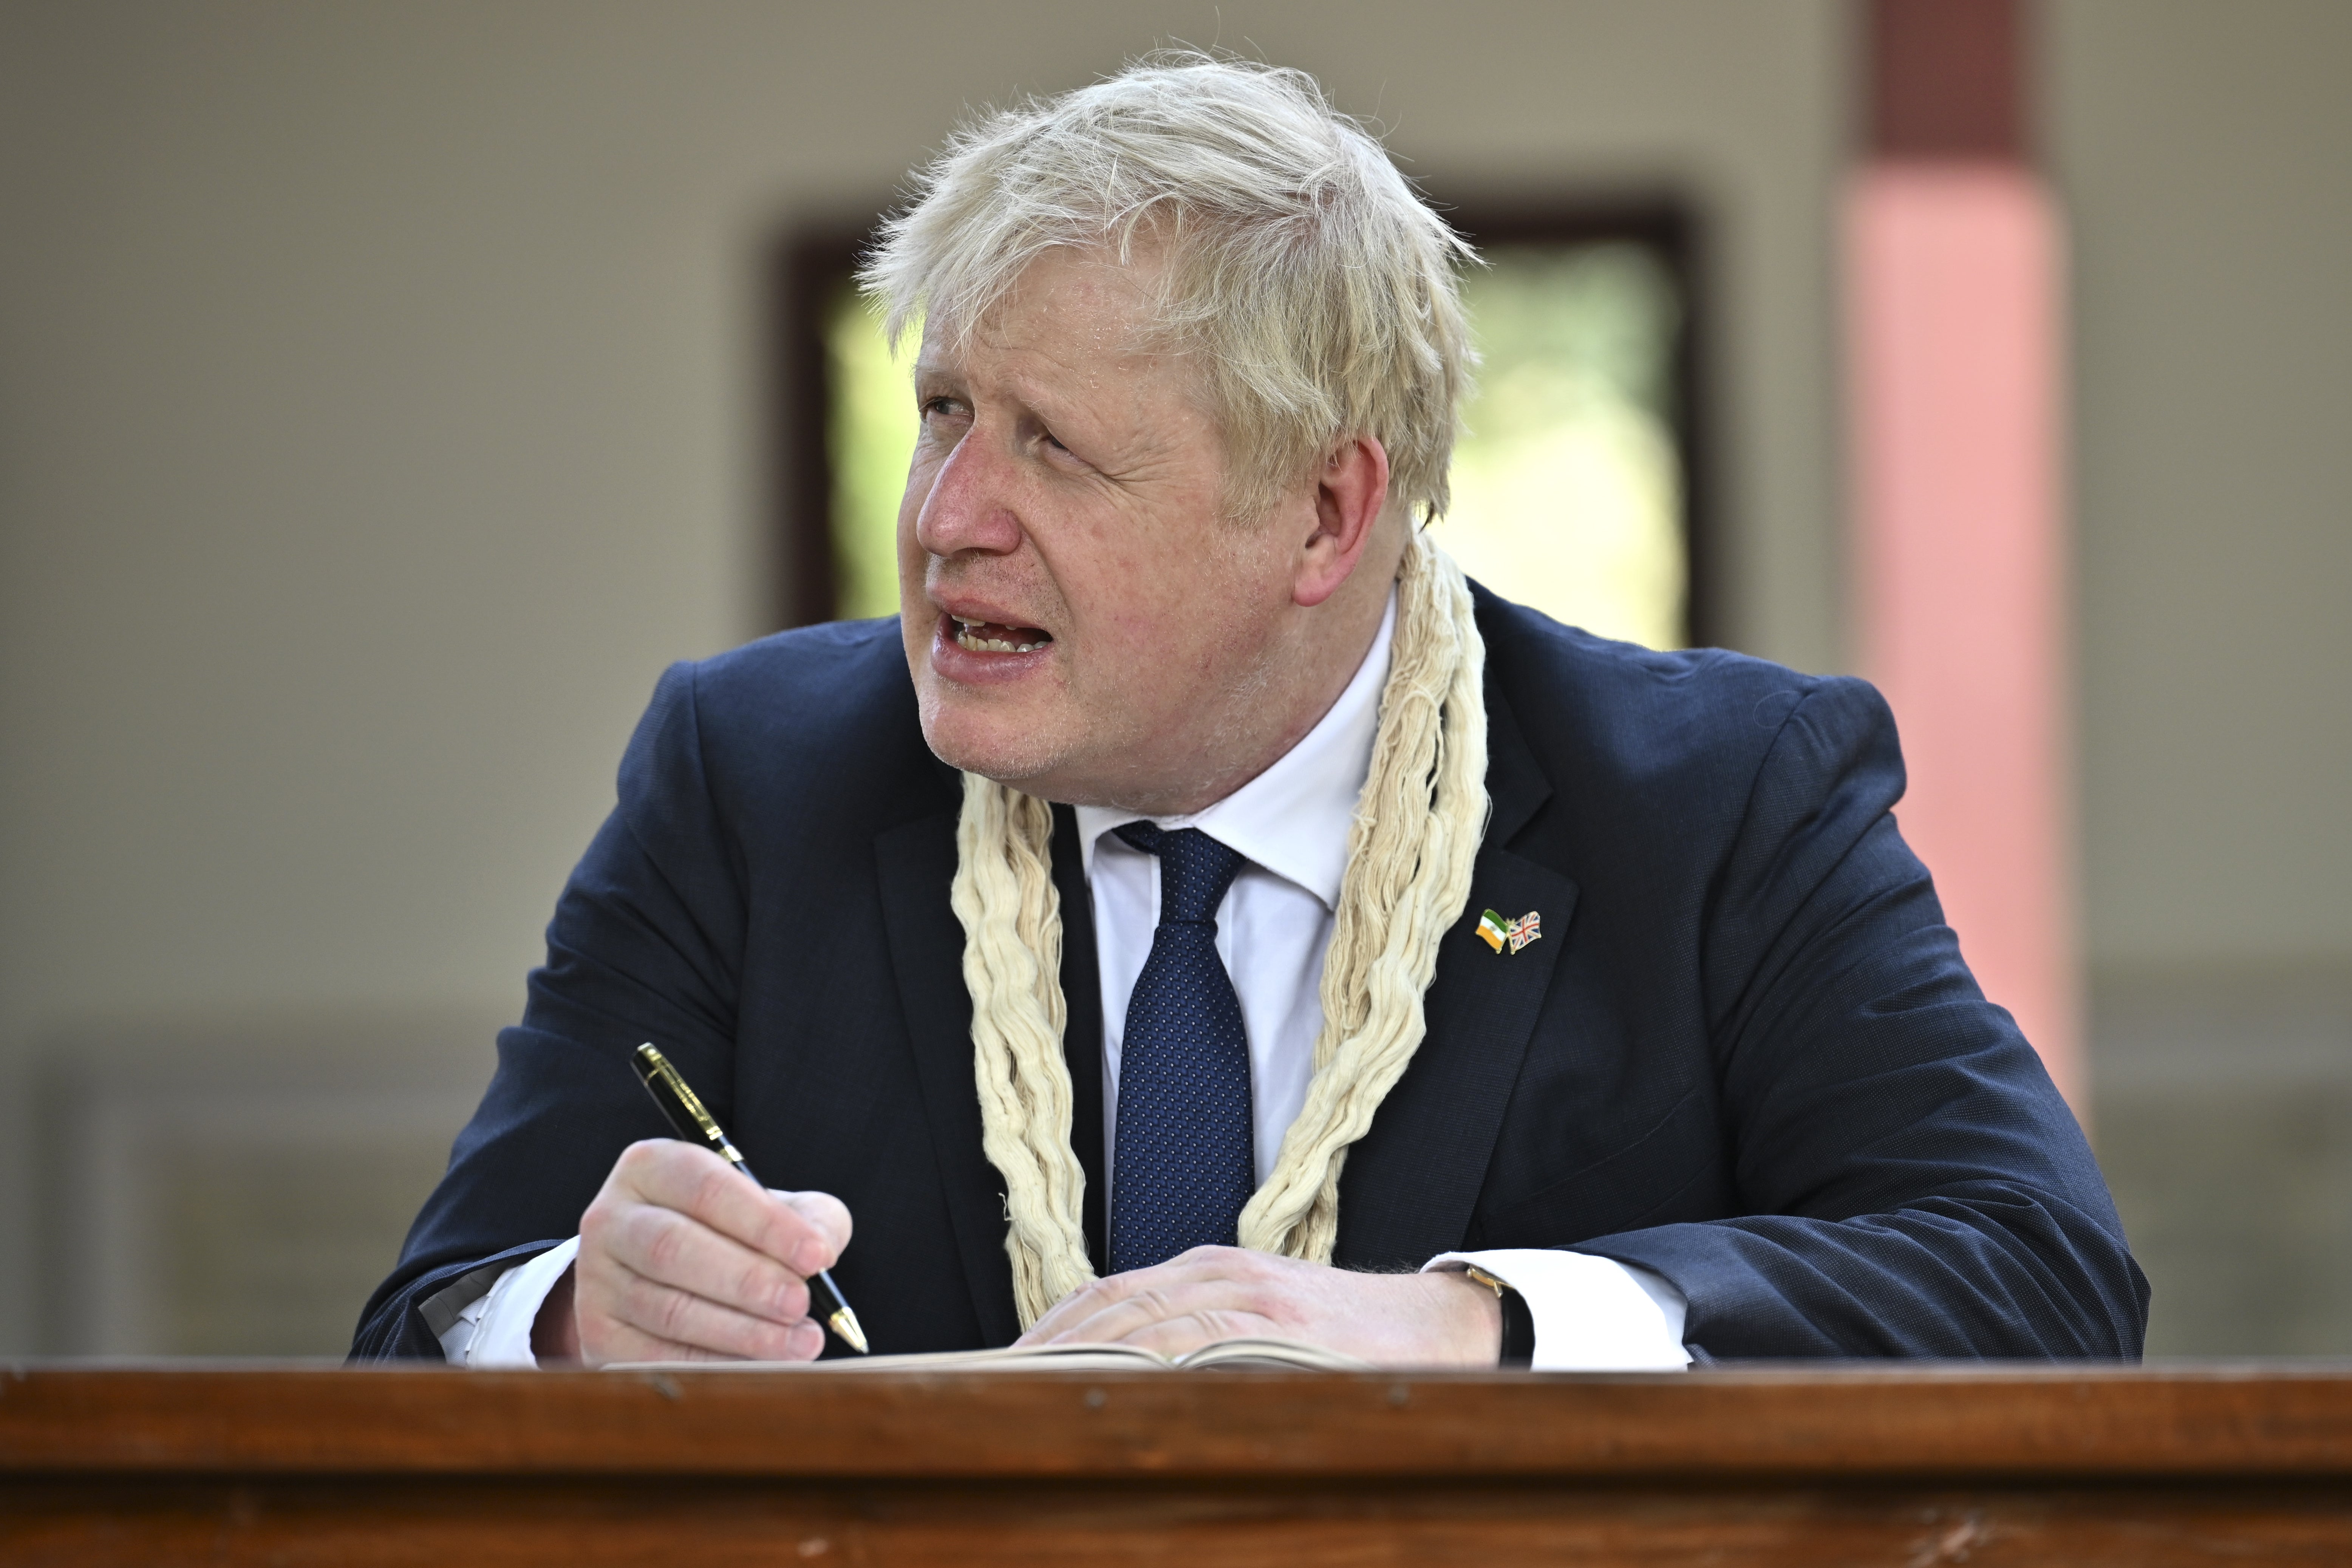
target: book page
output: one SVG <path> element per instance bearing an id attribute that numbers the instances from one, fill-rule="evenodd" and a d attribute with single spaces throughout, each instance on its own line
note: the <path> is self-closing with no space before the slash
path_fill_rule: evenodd
<path id="1" fill-rule="evenodd" d="M 1372 1363 L 1346 1353 L 1297 1341 L 1269 1337 L 1246 1337 L 1213 1342 L 1175 1359 L 1171 1364 L 1184 1370 L 1316 1370 L 1365 1372 L 1379 1370 Z"/>
<path id="2" fill-rule="evenodd" d="M 669 1361 L 609 1363 L 604 1371 L 725 1371 L 828 1373 L 936 1371 L 1104 1372 L 1146 1370 L 1282 1370 L 1372 1371 L 1372 1364 L 1354 1357 L 1299 1342 L 1273 1338 L 1242 1338 L 1212 1342 L 1172 1361 L 1154 1352 L 1130 1345 L 1076 1343 L 956 1352 L 837 1358 L 813 1362 L 739 1361 L 735 1362 Z"/>
<path id="3" fill-rule="evenodd" d="M 1071 1344 L 1034 1347 L 1007 1347 L 972 1351 L 839 1357 L 819 1361 L 670 1361 L 609 1363 L 604 1371 L 710 1371 L 848 1373 L 866 1371 L 1108 1371 L 1168 1370 L 1172 1363 L 1156 1352 L 1136 1347 L 1113 1344 Z"/>

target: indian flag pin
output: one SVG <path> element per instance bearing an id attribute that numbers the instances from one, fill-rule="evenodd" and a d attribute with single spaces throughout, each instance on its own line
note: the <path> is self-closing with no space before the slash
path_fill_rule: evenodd
<path id="1" fill-rule="evenodd" d="M 1502 952 L 1510 936 L 1511 925 L 1490 908 L 1482 913 L 1475 933 L 1498 954 Z"/>

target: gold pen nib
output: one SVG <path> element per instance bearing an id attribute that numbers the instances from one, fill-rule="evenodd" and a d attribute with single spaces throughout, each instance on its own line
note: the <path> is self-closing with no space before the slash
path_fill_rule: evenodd
<path id="1" fill-rule="evenodd" d="M 848 1306 L 845 1305 L 828 1317 L 827 1322 L 844 1342 L 861 1354 L 869 1353 L 868 1342 L 854 1312 Z"/>

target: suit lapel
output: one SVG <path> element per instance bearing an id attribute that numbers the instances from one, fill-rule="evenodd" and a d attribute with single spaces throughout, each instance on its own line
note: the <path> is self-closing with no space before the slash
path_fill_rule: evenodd
<path id="1" fill-rule="evenodd" d="M 1097 949 L 1091 925 L 1091 902 L 1074 809 L 1056 805 L 1052 868 L 1060 900 L 1063 949 L 1060 975 L 1066 1005 L 1065 1058 L 1073 1090 L 1072 1146 L 1086 1176 L 1082 1219 L 1090 1260 L 1098 1276 L 1107 1269 L 1108 1248 L 1103 1149 L 1104 1111 L 1103 1025 Z"/>
<path id="2" fill-rule="evenodd" d="M 1008 1344 L 1019 1332 L 1004 1239 L 1002 1179 L 984 1155 L 971 1034 L 971 1006 L 962 973 L 963 931 L 949 902 L 957 863 L 955 807 L 877 834 L 876 854 L 891 956 L 917 1068 L 921 1094 L 958 1250 L 986 1343 Z"/>
<path id="3" fill-rule="evenodd" d="M 1500 692 L 1488 682 L 1490 819 L 1463 917 L 1443 940 L 1435 976 L 1425 1000 L 1426 1035 L 1406 1071 L 1383 1101 L 1367 1135 L 1349 1150 L 1341 1182 L 1337 1261 L 1354 1267 L 1417 1267 L 1429 1258 L 1461 1245 L 1528 1046 L 1570 929 L 1578 887 L 1565 876 L 1503 848 L 1551 794 Z M 1476 933 L 1480 913 L 1490 907 L 1509 920 L 1539 910 L 1542 937 L 1517 952 L 1496 953 Z"/>
<path id="4" fill-rule="evenodd" d="M 950 905 L 949 891 L 956 868 L 956 809 L 884 831 L 876 840 L 882 899 L 891 937 L 891 956 L 961 1262 L 983 1330 L 992 1343 L 1009 1342 L 1019 1331 L 1006 1254 L 1002 1177 L 984 1155 L 971 1040 L 971 1005 L 962 973 L 963 931 Z M 1104 1205 L 1101 1012 L 1091 913 L 1074 811 L 1057 806 L 1052 859 L 1063 921 L 1062 985 L 1067 1005 L 1065 1048 L 1074 1095 L 1072 1142 L 1086 1176 L 1084 1223 L 1090 1256 L 1098 1272 L 1108 1253 Z"/>

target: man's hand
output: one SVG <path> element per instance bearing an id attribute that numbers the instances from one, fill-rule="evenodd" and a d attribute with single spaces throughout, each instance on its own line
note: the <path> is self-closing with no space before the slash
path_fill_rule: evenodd
<path id="1" fill-rule="evenodd" d="M 810 1317 L 806 1277 L 834 1265 L 851 1237 L 851 1218 L 841 1202 L 825 1193 L 763 1193 L 709 1150 L 674 1140 L 653 1140 L 626 1148 L 582 1219 L 580 1254 L 566 1288 L 558 1287 L 542 1308 L 532 1340 L 542 1359 L 577 1359 L 593 1365 L 613 1361 L 712 1359 L 810 1360 L 821 1352 L 825 1330 Z"/>
<path id="2" fill-rule="evenodd" d="M 1502 1329 L 1500 1305 L 1492 1291 L 1459 1273 L 1382 1274 L 1354 1272 L 1235 1247 L 1203 1247 L 1160 1265 L 1102 1279 L 1060 1300 L 1018 1343 L 1128 1342 L 1173 1357 L 1217 1340 L 1253 1336 L 1293 1339 L 1355 1355 L 1376 1364 L 1403 1367 L 1494 1367 L 1499 1356 Z"/>

